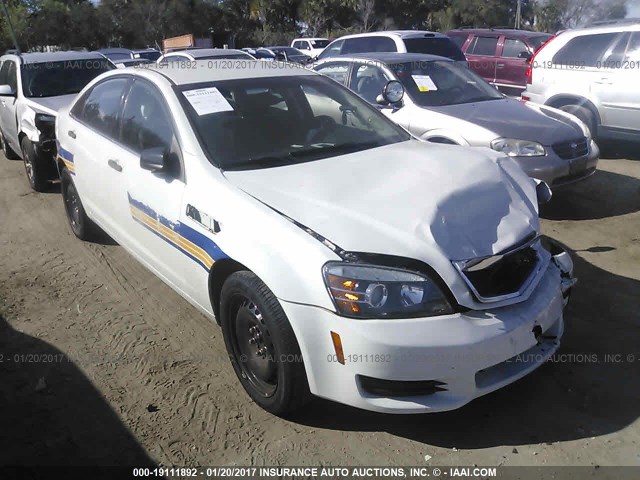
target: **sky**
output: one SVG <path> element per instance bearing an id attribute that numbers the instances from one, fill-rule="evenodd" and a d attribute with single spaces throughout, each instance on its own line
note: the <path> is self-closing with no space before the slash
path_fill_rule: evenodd
<path id="1" fill-rule="evenodd" d="M 630 18 L 640 18 L 640 0 L 629 0 L 627 6 L 628 14 L 627 12 L 627 17 Z"/>

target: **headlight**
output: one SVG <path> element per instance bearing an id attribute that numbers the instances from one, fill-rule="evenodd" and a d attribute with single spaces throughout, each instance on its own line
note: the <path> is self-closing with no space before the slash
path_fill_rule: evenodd
<path id="1" fill-rule="evenodd" d="M 380 266 L 331 262 L 324 266 L 323 271 L 325 282 L 339 314 L 356 318 L 397 318 L 444 315 L 455 313 L 454 309 L 434 280 L 423 274 Z"/>
<path id="2" fill-rule="evenodd" d="M 546 153 L 545 148 L 539 143 L 530 141 L 514 139 L 499 138 L 491 142 L 491 148 L 512 157 L 517 156 L 531 157 L 538 156 L 544 156 Z"/>

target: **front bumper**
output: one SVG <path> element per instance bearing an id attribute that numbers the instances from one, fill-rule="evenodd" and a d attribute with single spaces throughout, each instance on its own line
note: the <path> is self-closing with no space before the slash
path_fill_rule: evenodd
<path id="1" fill-rule="evenodd" d="M 542 364 L 558 349 L 564 326 L 562 313 L 569 291 L 563 292 L 563 281 L 569 278 L 572 268 L 553 260 L 549 265 L 534 294 L 525 302 L 492 310 L 474 311 L 439 317 L 392 320 L 356 320 L 344 318 L 324 309 L 280 301 L 294 329 L 303 356 L 311 393 L 321 397 L 367 410 L 389 413 L 418 413 L 444 411 L 458 408 L 478 397 L 498 389 L 524 376 Z M 423 382 L 409 385 L 437 385 L 436 391 L 396 395 L 371 389 L 371 379 L 382 381 L 383 386 L 407 386 L 399 382 Z M 338 363 L 330 331 L 339 334 L 344 352 L 344 364 Z"/>
<path id="2" fill-rule="evenodd" d="M 566 185 L 586 178 L 595 173 L 600 154 L 599 146 L 592 140 L 590 142 L 589 153 L 585 156 L 570 160 L 565 160 L 556 155 L 550 147 L 545 147 L 547 151 L 547 155 L 540 157 L 512 157 L 529 176 L 546 182 L 550 187 L 554 188 Z"/>

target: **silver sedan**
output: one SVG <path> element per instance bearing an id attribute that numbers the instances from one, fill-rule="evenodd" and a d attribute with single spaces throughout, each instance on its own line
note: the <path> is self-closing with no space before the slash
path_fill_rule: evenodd
<path id="1" fill-rule="evenodd" d="M 371 53 L 330 59 L 315 64 L 313 68 L 350 88 L 383 111 L 387 116 L 419 138 L 427 141 L 477 147 L 489 147 L 513 158 L 529 176 L 544 181 L 553 188 L 586 178 L 595 172 L 600 153 L 585 124 L 576 117 L 563 111 L 506 97 L 470 70 L 446 58 L 420 54 L 386 53 Z"/>

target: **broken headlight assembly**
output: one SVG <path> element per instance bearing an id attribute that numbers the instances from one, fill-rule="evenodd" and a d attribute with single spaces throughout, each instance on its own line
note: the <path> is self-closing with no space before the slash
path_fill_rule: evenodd
<path id="1" fill-rule="evenodd" d="M 323 272 L 325 283 L 339 314 L 348 317 L 366 319 L 405 318 L 444 315 L 455 313 L 454 308 L 439 285 L 427 275 L 421 273 L 381 266 L 338 262 L 331 262 L 324 265 Z"/>
<path id="2" fill-rule="evenodd" d="M 51 115 L 42 113 L 36 113 L 35 118 L 35 125 L 40 133 L 40 142 L 42 142 L 55 139 L 55 117 Z"/>

